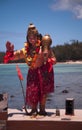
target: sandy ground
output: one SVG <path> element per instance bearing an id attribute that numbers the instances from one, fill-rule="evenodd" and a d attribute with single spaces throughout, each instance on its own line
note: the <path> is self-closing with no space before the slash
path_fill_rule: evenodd
<path id="1" fill-rule="evenodd" d="M 80 60 L 76 61 L 68 60 L 70 61 L 62 62 L 57 62 L 57 64 L 82 64 L 82 61 L 78 61 Z M 25 63 L 10 63 L 11 64 L 27 64 Z M 1 66 L 3 63 L 0 64 Z M 8 64 L 9 66 L 9 62 Z M 4 65 L 6 65 L 5 63 Z"/>
<path id="2" fill-rule="evenodd" d="M 82 64 L 82 61 L 70 61 L 72 60 L 65 62 L 56 62 L 59 64 Z"/>

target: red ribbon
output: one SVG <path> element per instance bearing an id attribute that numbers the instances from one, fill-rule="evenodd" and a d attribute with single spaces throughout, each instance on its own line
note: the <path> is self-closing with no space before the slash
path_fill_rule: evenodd
<path id="1" fill-rule="evenodd" d="M 19 67 L 18 66 L 17 64 L 16 67 L 16 68 L 18 76 L 20 80 L 24 80 L 23 76 Z"/>
<path id="2" fill-rule="evenodd" d="M 49 57 L 48 64 L 49 62 L 49 67 L 48 72 L 51 72 L 53 65 L 54 62 L 52 58 L 50 59 Z"/>

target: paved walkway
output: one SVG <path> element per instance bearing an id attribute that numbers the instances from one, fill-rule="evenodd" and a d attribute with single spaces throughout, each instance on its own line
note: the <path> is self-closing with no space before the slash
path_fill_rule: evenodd
<path id="1" fill-rule="evenodd" d="M 11 120 L 22 120 L 20 121 L 25 120 L 33 120 L 48 121 L 75 121 L 80 122 L 78 121 L 82 122 L 82 110 L 80 109 L 75 109 L 74 111 L 74 115 L 65 115 L 65 110 L 64 109 L 60 109 L 60 116 L 56 116 L 55 112 L 57 111 L 54 109 L 46 109 L 46 110 L 48 114 L 47 116 L 41 116 L 37 115 L 36 117 L 30 116 L 28 116 L 26 115 L 24 110 L 22 111 L 16 109 L 12 109 L 8 108 L 8 118 L 9 122 Z M 30 111 L 29 109 L 28 111 Z"/>

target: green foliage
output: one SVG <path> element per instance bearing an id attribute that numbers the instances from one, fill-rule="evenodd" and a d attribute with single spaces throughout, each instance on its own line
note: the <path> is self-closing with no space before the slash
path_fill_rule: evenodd
<path id="1" fill-rule="evenodd" d="M 3 63 L 3 58 L 5 54 L 5 52 L 0 52 L 0 63 Z"/>
<path id="2" fill-rule="evenodd" d="M 56 57 L 58 62 L 62 62 L 71 60 L 75 61 L 78 60 L 82 60 L 82 42 L 74 41 L 71 43 L 72 44 L 66 43 L 63 45 L 58 45 L 52 48 L 54 53 Z"/>

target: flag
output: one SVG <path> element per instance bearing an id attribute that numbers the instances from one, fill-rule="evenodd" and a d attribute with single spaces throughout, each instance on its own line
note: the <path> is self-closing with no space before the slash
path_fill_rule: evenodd
<path id="1" fill-rule="evenodd" d="M 17 64 L 16 67 L 16 68 L 18 76 L 20 80 L 24 80 L 23 76 L 19 67 L 18 66 Z"/>

